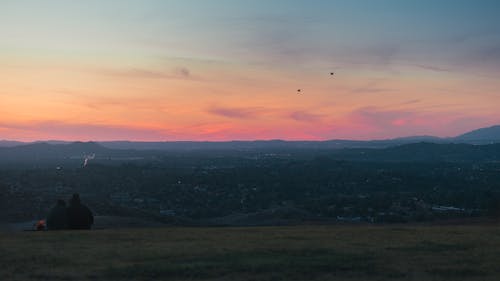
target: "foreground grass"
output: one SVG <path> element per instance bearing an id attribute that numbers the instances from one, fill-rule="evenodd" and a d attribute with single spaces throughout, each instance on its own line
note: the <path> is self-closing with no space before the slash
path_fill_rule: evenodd
<path id="1" fill-rule="evenodd" d="M 232 228 L 161 228 L 118 230 L 0 233 L 0 280 L 500 280 L 500 226 L 471 226 L 313 226 Z"/>

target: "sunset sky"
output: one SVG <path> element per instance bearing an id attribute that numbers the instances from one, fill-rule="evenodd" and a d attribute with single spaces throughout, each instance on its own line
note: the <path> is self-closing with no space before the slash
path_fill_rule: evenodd
<path id="1" fill-rule="evenodd" d="M 28 141 L 37 140 L 134 140 L 139 141 L 284 139 L 289 140 L 376 139 L 418 135 L 454 136 L 476 128 L 500 124 L 500 1 L 420 0 L 344 0 L 251 0 L 116 0 L 54 1 L 0 0 L 0 139 Z"/>

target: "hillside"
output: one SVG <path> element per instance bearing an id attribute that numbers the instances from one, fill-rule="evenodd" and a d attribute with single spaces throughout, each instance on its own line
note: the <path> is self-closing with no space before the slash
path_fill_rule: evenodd
<path id="1" fill-rule="evenodd" d="M 12 147 L 6 147 L 0 148 L 0 152 L 3 157 L 22 158 L 26 158 L 28 159 L 39 158 L 45 159 L 71 157 L 76 155 L 80 156 L 91 153 L 102 153 L 110 150 L 94 142 L 76 142 L 65 144 L 51 144 L 43 142 L 38 142 L 34 143 L 26 144 Z"/>
<path id="2" fill-rule="evenodd" d="M 296 149 L 333 149 L 356 148 L 385 148 L 407 144 L 412 144 L 421 142 L 438 143 L 444 144 L 449 143 L 488 144 L 500 142 L 500 125 L 485 128 L 481 128 L 450 138 L 442 138 L 428 135 L 400 137 L 391 139 L 365 140 L 336 139 L 321 141 L 301 141 L 271 140 L 237 141 L 171 141 L 155 142 L 133 141 L 116 141 L 84 142 L 71 142 L 56 140 L 29 143 L 25 143 L 16 141 L 0 140 L 0 148 L 5 147 L 27 146 L 45 144 L 65 146 L 64 145 L 85 147 L 95 146 L 97 145 L 101 146 L 98 150 L 105 148 L 115 150 L 144 150 L 167 151 L 202 151 L 206 150 L 225 151 L 285 150 Z"/>
<path id="3" fill-rule="evenodd" d="M 419 143 L 408 144 L 381 149 L 347 149 L 336 151 L 331 154 L 338 158 L 346 160 L 393 162 L 465 162 L 478 161 L 489 162 L 500 161 L 500 144 L 481 145 L 461 144 L 448 143 L 444 144 L 423 142 Z"/>
<path id="4" fill-rule="evenodd" d="M 500 125 L 495 125 L 497 126 L 486 127 L 488 128 L 482 128 L 465 133 L 456 137 L 455 140 L 471 143 L 488 143 L 499 142 L 500 140 Z"/>
<path id="5" fill-rule="evenodd" d="M 330 155 L 338 159 L 362 161 L 401 161 L 405 162 L 414 161 L 500 161 L 500 144 L 474 145 L 462 143 L 445 143 L 421 142 L 383 147 L 359 148 L 350 148 L 336 149 L 323 143 L 307 143 L 282 142 L 281 145 L 269 146 L 265 144 L 244 148 L 244 144 L 238 148 L 224 147 L 223 143 L 212 143 L 221 149 L 209 149 L 199 145 L 197 149 L 180 151 L 157 150 L 111 149 L 100 144 L 91 142 L 86 143 L 76 142 L 75 143 L 63 144 L 36 143 L 20 146 L 0 148 L 0 163 L 21 163 L 42 164 L 47 161 L 58 162 L 73 162 L 80 165 L 86 156 L 93 155 L 101 163 L 112 163 L 118 161 L 133 161 L 161 156 L 176 157 L 235 157 L 239 158 L 252 157 L 258 157 L 264 153 L 271 155 L 279 154 L 288 155 L 301 155 L 305 157 L 310 157 L 316 155 Z"/>
<path id="6" fill-rule="evenodd" d="M 0 140 L 0 147 L 12 147 L 22 145 L 26 143 L 16 141 L 2 140 Z"/>
<path id="7" fill-rule="evenodd" d="M 0 232 L 0 264 L 0 275 L 6 280 L 161 280 L 309 280 L 316 281 L 341 280 L 476 280 L 489 281 L 500 279 L 498 247 L 500 249 L 500 227 L 492 225 L 448 226 L 341 226 L 258 227 L 232 228 L 157 228 L 84 231 L 38 232 Z"/>
<path id="8" fill-rule="evenodd" d="M 21 165 L 18 167 L 53 167 L 57 166 L 72 167 L 79 167 L 83 165 L 85 158 L 91 158 L 93 162 L 100 161 L 105 161 L 109 164 L 117 160 L 124 161 L 137 160 L 151 155 L 146 151 L 137 152 L 132 150 L 109 149 L 96 142 L 47 143 L 45 142 L 36 142 L 10 147 L 0 147 L 0 164 L 14 166 Z"/>

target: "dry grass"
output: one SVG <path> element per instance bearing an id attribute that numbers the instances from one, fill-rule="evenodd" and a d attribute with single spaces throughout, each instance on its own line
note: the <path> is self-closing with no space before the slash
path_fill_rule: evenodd
<path id="1" fill-rule="evenodd" d="M 206 228 L 162 228 L 118 230 L 0 233 L 0 280 L 500 280 L 500 225 L 476 226 L 306 226 L 284 227 Z"/>

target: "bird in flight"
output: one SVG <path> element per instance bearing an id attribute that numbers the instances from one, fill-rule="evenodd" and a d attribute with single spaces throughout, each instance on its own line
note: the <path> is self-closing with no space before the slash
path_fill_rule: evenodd
<path id="1" fill-rule="evenodd" d="M 297 88 L 297 92 L 299 95 L 302 91 L 303 90 L 299 88 L 298 90 Z M 335 72 L 330 72 L 331 77 L 332 76 L 335 75 Z"/>

